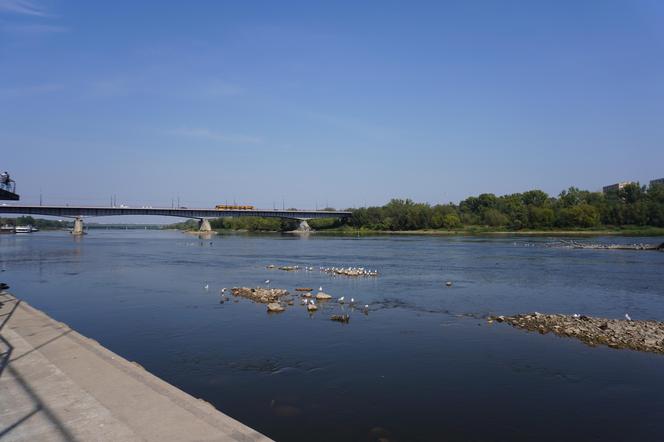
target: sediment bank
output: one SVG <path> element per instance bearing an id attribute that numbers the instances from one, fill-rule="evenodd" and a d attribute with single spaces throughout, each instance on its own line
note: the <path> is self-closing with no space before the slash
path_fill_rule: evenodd
<path id="1" fill-rule="evenodd" d="M 289 295 L 288 291 L 284 289 L 271 288 L 263 288 L 259 287 L 255 288 L 243 287 L 235 287 L 231 289 L 232 295 L 252 300 L 252 301 L 266 304 L 278 302 Z"/>
<path id="2" fill-rule="evenodd" d="M 611 244 L 589 243 L 581 243 L 574 241 L 568 241 L 560 240 L 561 246 L 569 248 L 578 249 L 607 250 L 632 250 L 655 251 L 664 251 L 664 243 L 656 244 L 646 244 L 642 243 L 628 244 Z"/>
<path id="3" fill-rule="evenodd" d="M 542 334 L 553 333 L 559 336 L 575 338 L 591 346 L 603 345 L 618 349 L 627 349 L 664 354 L 664 322 L 653 321 L 618 319 L 610 319 L 580 315 L 544 314 L 536 313 L 522 314 L 511 316 L 490 316 L 487 321 L 504 322 L 518 328 L 530 331 L 536 331 Z"/>

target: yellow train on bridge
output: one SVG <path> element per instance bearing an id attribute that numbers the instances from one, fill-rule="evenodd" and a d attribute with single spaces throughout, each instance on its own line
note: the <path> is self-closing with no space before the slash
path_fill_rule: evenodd
<path id="1" fill-rule="evenodd" d="M 255 207 L 252 205 L 216 205 L 215 208 L 217 210 L 255 210 Z"/>

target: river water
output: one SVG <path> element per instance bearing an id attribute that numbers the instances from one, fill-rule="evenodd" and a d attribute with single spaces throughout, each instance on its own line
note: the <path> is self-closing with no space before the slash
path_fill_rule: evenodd
<path id="1" fill-rule="evenodd" d="M 170 231 L 92 231 L 82 239 L 63 232 L 0 236 L 0 280 L 11 284 L 11 291 L 29 303 L 194 396 L 203 398 L 225 413 L 279 441 L 324 441 L 559 440 L 567 439 L 662 440 L 664 433 L 664 356 L 589 346 L 574 340 L 522 331 L 480 319 L 485 315 L 529 312 L 576 313 L 608 317 L 664 320 L 664 253 L 646 251 L 576 250 L 548 246 L 553 238 L 392 236 L 352 237 L 273 235 L 220 235 L 205 239 Z M 298 303 L 280 314 L 267 314 L 265 306 L 245 300 L 220 303 L 221 287 L 264 285 L 266 278 L 274 288 L 314 287 L 370 306 L 368 315 L 352 310 L 349 325 L 330 321 L 330 314 L 342 313 L 342 306 L 330 301 L 312 316 Z M 362 266 L 382 272 L 378 278 L 351 279 L 320 273 L 319 266 Z M 286 272 L 266 269 L 268 264 L 313 266 L 315 271 Z M 661 238 L 593 238 L 599 242 L 662 242 Z"/>

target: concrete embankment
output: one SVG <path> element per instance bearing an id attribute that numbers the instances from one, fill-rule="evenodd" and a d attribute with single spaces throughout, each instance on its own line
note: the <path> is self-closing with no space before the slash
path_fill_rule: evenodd
<path id="1" fill-rule="evenodd" d="M 267 437 L 218 411 L 208 403 L 193 397 L 151 374 L 136 364 L 128 361 L 98 344 L 7 293 L 0 293 L 0 440 L 5 441 L 235 441 L 270 441 Z"/>

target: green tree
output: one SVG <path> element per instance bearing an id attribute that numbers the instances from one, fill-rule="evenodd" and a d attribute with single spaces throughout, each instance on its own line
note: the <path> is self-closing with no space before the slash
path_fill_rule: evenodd
<path id="1" fill-rule="evenodd" d="M 561 209 L 559 215 L 559 225 L 562 227 L 585 227 L 583 228 L 598 226 L 600 218 L 598 210 L 593 206 L 586 204 L 580 204 L 578 205 Z"/>
<path id="2" fill-rule="evenodd" d="M 485 209 L 482 215 L 483 224 L 494 227 L 506 226 L 509 221 L 508 217 L 496 209 L 490 208 Z"/>
<path id="3" fill-rule="evenodd" d="M 553 209 L 549 208 L 541 207 L 529 207 L 529 226 L 536 228 L 548 228 L 553 226 L 555 221 L 555 215 Z"/>
<path id="4" fill-rule="evenodd" d="M 447 213 L 447 214 L 443 216 L 442 222 L 442 226 L 448 229 L 450 229 L 458 227 L 461 225 L 461 221 L 459 217 L 456 213 Z"/>
<path id="5" fill-rule="evenodd" d="M 527 206 L 533 206 L 542 207 L 548 202 L 549 198 L 548 194 L 540 190 L 530 190 L 522 194 L 523 203 Z"/>

